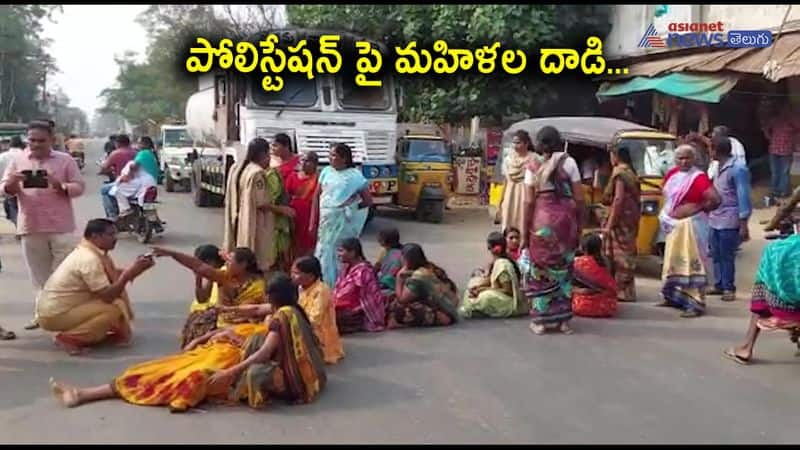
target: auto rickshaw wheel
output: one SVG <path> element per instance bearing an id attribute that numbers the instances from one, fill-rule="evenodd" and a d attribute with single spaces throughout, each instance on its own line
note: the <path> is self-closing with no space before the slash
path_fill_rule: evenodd
<path id="1" fill-rule="evenodd" d="M 437 223 L 441 223 L 443 220 L 445 209 L 445 204 L 443 200 L 424 200 L 419 203 L 416 211 L 417 219 L 424 222 Z"/>

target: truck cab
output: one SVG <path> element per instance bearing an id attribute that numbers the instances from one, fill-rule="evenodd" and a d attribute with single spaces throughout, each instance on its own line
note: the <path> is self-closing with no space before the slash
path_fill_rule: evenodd
<path id="1" fill-rule="evenodd" d="M 159 157 L 162 172 L 164 179 L 164 184 L 167 192 L 174 192 L 176 185 L 180 185 L 184 191 L 189 191 L 191 188 L 190 181 L 192 173 L 192 168 L 191 163 L 187 160 L 193 151 L 193 144 L 185 125 L 163 125 L 161 129 Z"/>

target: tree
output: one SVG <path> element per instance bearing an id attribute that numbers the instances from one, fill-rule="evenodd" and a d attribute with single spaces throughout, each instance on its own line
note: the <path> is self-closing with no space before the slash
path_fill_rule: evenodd
<path id="1" fill-rule="evenodd" d="M 44 20 L 52 20 L 53 14 L 60 11 L 60 7 L 40 5 L 0 5 L 0 121 L 25 121 L 42 116 L 44 106 L 41 101 L 47 75 L 55 72 L 56 68 L 53 59 L 47 52 L 48 40 L 41 38 Z"/>
<path id="2" fill-rule="evenodd" d="M 197 86 L 196 78 L 186 73 L 183 58 L 189 45 L 199 36 L 214 38 L 222 36 L 243 40 L 256 30 L 273 27 L 277 16 L 274 8 L 268 5 L 248 5 L 234 10 L 229 4 L 215 9 L 212 5 L 150 5 L 137 19 L 147 32 L 150 39 L 144 62 L 137 62 L 135 53 L 128 53 L 116 59 L 119 70 L 115 85 L 104 90 L 99 94 L 105 99 L 105 105 L 100 111 L 119 114 L 135 126 L 141 126 L 147 123 L 161 124 L 170 119 L 183 118 L 186 102 Z"/>
<path id="3" fill-rule="evenodd" d="M 431 48 L 435 39 L 444 39 L 451 47 L 475 49 L 499 41 L 503 48 L 524 49 L 528 58 L 526 73 L 538 70 L 538 48 L 585 48 L 585 38 L 594 35 L 604 38 L 610 30 L 608 5 L 429 5 L 288 5 L 289 23 L 298 26 L 349 31 L 382 41 L 392 48 L 413 41 L 418 41 L 418 48 Z M 491 116 L 497 119 L 520 112 L 531 114 L 570 109 L 580 110 L 594 104 L 594 87 L 586 78 L 559 80 L 530 76 L 469 75 L 446 78 L 440 77 L 421 78 L 407 75 L 396 77 L 406 92 L 405 107 L 401 112 L 401 120 L 432 120 L 442 122 L 459 122 L 475 115 Z M 558 95 L 554 86 L 559 86 L 571 95 Z"/>

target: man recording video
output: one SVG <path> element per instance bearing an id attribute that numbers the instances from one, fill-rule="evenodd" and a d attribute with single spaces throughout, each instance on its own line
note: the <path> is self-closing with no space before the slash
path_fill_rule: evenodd
<path id="1" fill-rule="evenodd" d="M 53 150 L 54 130 L 48 122 L 36 121 L 29 124 L 27 133 L 28 147 L 11 159 L 0 182 L 0 188 L 5 194 L 16 196 L 18 201 L 17 233 L 21 236 L 22 249 L 37 298 L 42 288 L 54 269 L 58 266 L 74 247 L 75 241 L 74 232 L 76 228 L 72 202 L 72 198 L 80 196 L 84 189 L 84 183 L 77 165 L 70 155 Z M 25 329 L 38 329 L 38 321 L 34 312 L 34 318 Z"/>

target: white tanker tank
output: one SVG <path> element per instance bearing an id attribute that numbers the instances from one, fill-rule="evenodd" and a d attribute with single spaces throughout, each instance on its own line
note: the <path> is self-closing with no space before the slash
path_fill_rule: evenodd
<path id="1" fill-rule="evenodd" d="M 194 141 L 196 146 L 205 147 L 209 145 L 216 146 L 222 144 L 216 135 L 216 125 L 214 119 L 214 92 L 213 87 L 197 92 L 190 96 L 187 101 L 185 113 L 187 131 Z"/>

